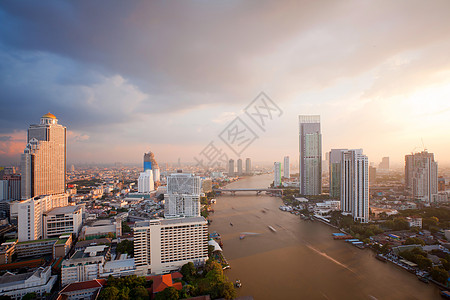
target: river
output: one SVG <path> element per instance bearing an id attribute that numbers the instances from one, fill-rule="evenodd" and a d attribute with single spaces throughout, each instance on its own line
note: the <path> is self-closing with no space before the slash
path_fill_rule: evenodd
<path id="1" fill-rule="evenodd" d="M 212 222 L 209 232 L 216 231 L 220 233 L 224 244 L 223 251 L 232 268 L 224 272 L 231 281 L 240 279 L 243 285 L 238 291 L 238 296 L 252 296 L 256 299 L 426 299 L 440 299 L 439 289 L 434 285 L 420 282 L 417 277 L 394 265 L 376 260 L 372 251 L 368 249 L 361 250 L 343 241 L 333 240 L 331 234 L 337 230 L 317 221 L 305 221 L 292 214 L 278 210 L 282 202 L 280 198 L 263 195 L 258 195 L 250 193 L 237 193 L 236 196 L 226 195 L 217 197 L 217 203 L 213 205 L 216 212 L 210 215 Z M 232 183 L 227 187 L 242 188 L 259 187 L 266 188 L 273 179 L 273 174 L 249 177 Z M 260 233 L 256 235 L 248 235 L 240 241 L 239 237 L 241 232 Z M 275 227 L 276 232 L 272 232 L 267 226 Z"/>

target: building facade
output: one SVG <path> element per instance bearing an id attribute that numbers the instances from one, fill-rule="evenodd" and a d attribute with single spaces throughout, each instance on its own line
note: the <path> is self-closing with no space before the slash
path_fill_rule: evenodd
<path id="1" fill-rule="evenodd" d="M 141 193 L 148 193 L 154 190 L 155 190 L 154 183 L 154 178 L 153 171 L 150 169 L 146 169 L 145 171 L 140 173 L 140 175 L 138 179 L 138 192 Z"/>
<path id="2" fill-rule="evenodd" d="M 290 161 L 289 156 L 285 156 L 284 159 L 283 176 L 283 177 L 288 178 L 290 178 Z"/>
<path id="3" fill-rule="evenodd" d="M 44 235 L 43 220 L 43 214 L 49 211 L 53 208 L 68 206 L 68 196 L 65 194 L 60 194 L 58 195 L 38 196 L 25 200 L 13 202 L 11 205 L 16 207 L 10 209 L 17 213 L 18 227 L 18 240 L 21 242 L 41 239 Z"/>
<path id="4" fill-rule="evenodd" d="M 152 274 L 153 275 L 168 273 L 172 271 L 180 269 L 185 263 L 192 262 L 197 266 L 203 264 L 208 258 L 208 229 L 206 220 L 202 217 L 193 217 L 189 218 L 165 219 L 136 222 L 134 230 L 134 255 L 137 274 L 143 276 Z"/>
<path id="5" fill-rule="evenodd" d="M 237 175 L 239 176 L 243 175 L 243 164 L 242 159 L 238 159 L 237 162 Z"/>
<path id="6" fill-rule="evenodd" d="M 251 160 L 250 158 L 246 158 L 245 173 L 247 174 L 251 174 L 252 172 L 251 164 Z"/>
<path id="7" fill-rule="evenodd" d="M 43 237 L 44 239 L 61 236 L 62 234 L 71 233 L 77 237 L 81 229 L 82 223 L 82 206 L 66 206 L 64 207 L 60 207 L 54 208 L 47 212 L 43 213 L 43 219 L 44 233 Z"/>
<path id="8" fill-rule="evenodd" d="M 405 187 L 414 200 L 422 201 L 428 203 L 436 201 L 438 194 L 438 166 L 434 159 L 434 154 L 425 151 L 405 156 Z"/>
<path id="9" fill-rule="evenodd" d="M 347 149 L 332 149 L 329 153 L 329 188 L 330 198 L 335 199 L 340 199 L 341 195 L 340 189 L 341 183 L 341 175 L 342 155 L 342 151 L 344 151 Z"/>
<path id="10" fill-rule="evenodd" d="M 180 173 L 174 173 L 167 177 L 167 197 L 165 197 L 165 217 L 168 218 L 184 216 L 185 217 L 194 217 L 200 215 L 200 204 L 201 182 L 200 177 L 192 174 Z"/>
<path id="11" fill-rule="evenodd" d="M 322 158 L 322 139 L 320 123 L 320 115 L 299 115 L 299 150 L 300 154 L 299 161 L 299 174 L 300 194 L 305 195 L 321 195 Z"/>
<path id="12" fill-rule="evenodd" d="M 341 210 L 344 212 L 351 213 L 354 220 L 363 223 L 367 223 L 369 220 L 369 190 L 368 157 L 364 155 L 362 149 L 354 149 L 350 150 L 345 150 L 341 152 L 342 157 L 341 170 Z"/>
<path id="13" fill-rule="evenodd" d="M 279 162 L 274 162 L 274 187 L 279 187 L 281 184 L 281 163 Z"/>
<path id="14" fill-rule="evenodd" d="M 228 177 L 234 177 L 235 175 L 235 167 L 234 160 L 232 159 L 230 159 L 228 165 Z"/>
<path id="15" fill-rule="evenodd" d="M 21 168 L 22 172 L 21 179 L 21 199 L 27 199 L 42 195 L 52 195 L 65 193 L 66 179 L 66 127 L 58 124 L 58 121 L 53 114 L 48 113 L 41 117 L 39 125 L 30 125 L 28 131 L 27 144 L 21 158 Z"/>

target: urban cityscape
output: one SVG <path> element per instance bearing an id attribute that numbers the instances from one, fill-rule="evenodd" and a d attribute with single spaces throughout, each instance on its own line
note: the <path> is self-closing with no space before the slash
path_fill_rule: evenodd
<path id="1" fill-rule="evenodd" d="M 50 1 L 41 5 L 28 1 L 5 1 L 0 7 L 7 28 L 0 29 L 0 93 L 3 113 L 0 122 L 0 299 L 101 299 L 199 299 L 450 299 L 450 188 L 448 75 L 450 46 L 445 28 L 450 25 L 448 1 L 383 3 L 386 7 L 361 2 L 311 3 L 232 1 L 228 3 L 189 2 L 77 3 Z M 338 34 L 345 46 L 333 36 Z"/>

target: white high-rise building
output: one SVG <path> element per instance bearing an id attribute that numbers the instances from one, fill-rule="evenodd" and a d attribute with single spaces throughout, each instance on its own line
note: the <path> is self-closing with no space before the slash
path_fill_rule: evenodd
<path id="1" fill-rule="evenodd" d="M 281 163 L 279 162 L 274 162 L 274 187 L 279 187 L 281 184 Z"/>
<path id="2" fill-rule="evenodd" d="M 237 162 L 237 175 L 241 176 L 242 174 L 243 176 L 243 166 L 242 159 L 238 159 Z"/>
<path id="3" fill-rule="evenodd" d="M 299 150 L 300 154 L 299 161 L 299 174 L 300 194 L 305 195 L 321 195 L 322 165 L 322 139 L 320 121 L 320 115 L 299 115 Z"/>
<path id="4" fill-rule="evenodd" d="M 232 159 L 229 160 L 228 171 L 228 177 L 234 177 L 235 175 L 235 169 L 234 160 Z"/>
<path id="5" fill-rule="evenodd" d="M 407 190 L 411 195 L 413 199 L 430 203 L 436 201 L 438 194 L 438 165 L 434 158 L 434 154 L 425 151 L 405 156 L 405 186 Z"/>
<path id="6" fill-rule="evenodd" d="M 152 167 L 154 182 L 156 182 L 160 181 L 160 170 L 158 166 L 152 166 Z"/>
<path id="7" fill-rule="evenodd" d="M 207 221 L 202 217 L 193 217 L 189 218 L 164 219 L 136 222 L 134 229 L 134 256 L 137 274 L 143 276 L 151 274 L 161 274 L 180 269 L 185 263 L 192 262 L 196 265 L 203 265 L 208 258 L 208 230 Z"/>
<path id="8" fill-rule="evenodd" d="M 58 124 L 58 121 L 53 114 L 48 113 L 41 117 L 39 125 L 30 125 L 28 132 L 27 145 L 21 157 L 21 168 L 22 172 L 21 181 L 21 195 L 22 199 L 28 199 L 36 196 L 60 194 L 65 193 L 66 179 L 65 181 L 66 171 L 66 127 Z"/>
<path id="9" fill-rule="evenodd" d="M 185 217 L 195 217 L 200 215 L 200 204 L 201 182 L 200 177 L 192 174 L 180 173 L 174 173 L 167 177 L 167 195 L 165 203 L 165 217 L 170 218 L 182 216 Z"/>
<path id="10" fill-rule="evenodd" d="M 17 212 L 18 224 L 18 238 L 19 242 L 26 241 L 37 240 L 44 237 L 43 218 L 43 214 L 49 211 L 53 208 L 68 206 L 68 196 L 65 194 L 61 194 L 57 195 L 39 196 L 25 200 L 14 202 L 10 205 L 15 206 L 11 211 Z"/>
<path id="11" fill-rule="evenodd" d="M 154 190 L 154 179 L 153 172 L 151 169 L 147 169 L 145 172 L 141 172 L 139 177 L 138 180 L 138 192 L 141 193 L 148 193 Z"/>
<path id="12" fill-rule="evenodd" d="M 350 150 L 342 150 L 341 155 L 341 184 L 340 188 L 341 196 L 341 210 L 344 212 L 351 213 L 354 220 L 363 223 L 367 223 L 369 220 L 369 164 L 368 157 L 364 155 L 362 149 L 352 149 Z"/>
<path id="13" fill-rule="evenodd" d="M 285 156 L 284 159 L 284 160 L 283 177 L 288 178 L 290 178 L 290 165 L 289 156 Z"/>
<path id="14" fill-rule="evenodd" d="M 250 158 L 246 158 L 246 160 L 245 173 L 249 175 L 252 173 L 251 166 L 251 160 Z"/>

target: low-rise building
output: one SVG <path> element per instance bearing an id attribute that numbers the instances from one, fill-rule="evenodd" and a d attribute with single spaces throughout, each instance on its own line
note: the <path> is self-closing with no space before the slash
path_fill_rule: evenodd
<path id="1" fill-rule="evenodd" d="M 73 283 L 69 284 L 60 291 L 57 300 L 77 300 L 92 299 L 96 299 L 95 295 L 97 295 L 102 288 L 106 285 L 106 279 L 96 279 L 94 280 L 86 281 Z"/>
<path id="2" fill-rule="evenodd" d="M 413 227 L 423 228 L 422 227 L 422 218 L 418 217 L 407 217 L 406 220 L 408 223 L 410 228 Z"/>
<path id="3" fill-rule="evenodd" d="M 15 274 L 8 272 L 0 277 L 0 295 L 9 296 L 14 299 L 20 299 L 28 293 L 36 293 L 40 297 L 44 296 L 45 293 L 50 293 L 53 287 L 57 280 L 57 275 L 51 275 L 51 267 L 49 266 L 45 268 L 40 268 L 35 271 L 22 274 Z"/>
<path id="4" fill-rule="evenodd" d="M 109 257 L 109 247 L 105 245 L 101 245 L 97 246 L 92 246 L 88 247 L 83 251 L 77 251 L 73 254 L 71 258 L 63 261 L 61 267 L 61 277 L 62 287 L 70 283 L 84 281 L 92 280 L 96 279 L 100 277 L 101 269 L 104 263 Z"/>
<path id="5" fill-rule="evenodd" d="M 81 228 L 82 224 L 82 208 L 79 206 L 67 206 L 55 208 L 43 214 L 44 235 L 44 239 L 53 237 L 57 237 L 63 234 L 68 233 L 72 233 L 77 236 Z"/>
<path id="6" fill-rule="evenodd" d="M 102 267 L 100 277 L 107 278 L 108 276 L 119 277 L 134 275 L 136 271 L 136 267 L 134 258 L 127 258 L 127 254 L 122 254 L 120 259 L 110 261 L 106 261 Z"/>

